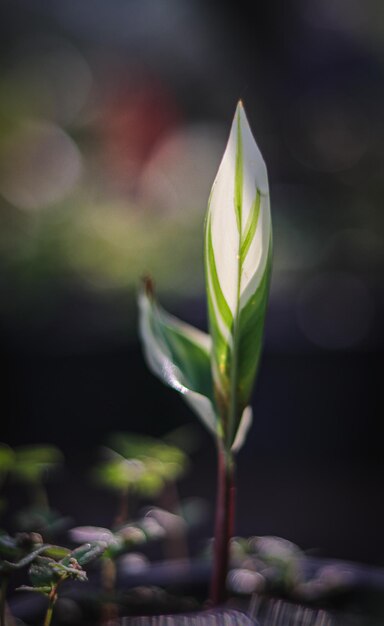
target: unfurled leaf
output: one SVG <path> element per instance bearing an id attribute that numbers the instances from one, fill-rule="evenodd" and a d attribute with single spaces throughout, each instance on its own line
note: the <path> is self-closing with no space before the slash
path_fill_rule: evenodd
<path id="1" fill-rule="evenodd" d="M 217 429 L 216 413 L 214 406 L 213 390 L 210 361 L 211 341 L 210 336 L 168 314 L 156 303 L 150 283 L 146 282 L 139 298 L 140 318 L 140 331 L 147 363 L 154 374 L 160 378 L 163 382 L 182 394 L 187 403 L 192 407 L 208 429 L 216 435 Z"/>
<path id="2" fill-rule="evenodd" d="M 210 332 L 212 337 L 212 370 L 216 400 L 227 444 L 234 444 L 244 410 L 248 403 L 260 358 L 265 314 L 267 305 L 271 260 L 271 223 L 267 172 L 264 161 L 252 135 L 242 104 L 238 104 L 228 143 L 211 192 L 206 220 L 205 239 L 205 262 Z"/>
<path id="3" fill-rule="evenodd" d="M 70 566 L 74 559 L 81 567 L 87 564 L 102 554 L 105 550 L 107 543 L 103 541 L 101 542 L 87 543 L 78 547 L 60 561 L 61 565 Z"/>
<path id="4" fill-rule="evenodd" d="M 24 591 L 40 593 L 44 595 L 49 595 L 52 589 L 51 586 L 32 586 L 22 585 L 15 590 L 18 591 Z"/>
<path id="5" fill-rule="evenodd" d="M 42 552 L 43 556 L 46 556 L 51 558 L 55 560 L 59 560 L 63 558 L 69 554 L 70 550 L 69 549 L 62 546 L 52 545 L 50 545 L 45 547 L 44 551 Z"/>

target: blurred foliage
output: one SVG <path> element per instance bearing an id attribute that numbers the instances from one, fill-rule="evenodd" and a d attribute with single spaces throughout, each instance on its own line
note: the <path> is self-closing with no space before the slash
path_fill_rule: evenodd
<path id="1" fill-rule="evenodd" d="M 4 476 L 14 467 L 15 461 L 15 455 L 12 449 L 8 446 L 4 444 L 0 443 L 0 477 Z"/>
<path id="2" fill-rule="evenodd" d="M 0 95 L 0 283 L 7 296 L 0 302 L 0 312 L 11 326 L 40 326 L 44 314 L 54 320 L 61 310 L 57 295 L 69 300 L 79 293 L 92 300 L 96 329 L 133 331 L 134 294 L 140 276 L 153 267 L 159 290 L 167 296 L 192 298 L 202 293 L 204 279 L 201 238 L 208 194 L 223 151 L 228 122 L 243 85 L 248 84 L 245 103 L 269 169 L 272 194 L 275 246 L 272 304 L 284 320 L 273 327 L 276 345 L 289 340 L 297 325 L 298 336 L 323 347 L 338 349 L 375 341 L 381 309 L 381 296 L 375 299 L 384 262 L 382 239 L 383 152 L 382 147 L 383 61 L 378 1 L 369 6 L 340 2 L 291 3 L 285 12 L 262 6 L 258 24 L 268 24 L 268 37 L 252 35 L 247 9 L 236 15 L 242 27 L 233 32 L 234 8 L 227 4 L 217 12 L 197 4 L 172 6 L 153 21 L 151 4 L 112 3 L 108 9 L 93 6 L 91 22 L 69 7 L 57 12 L 55 5 L 29 6 L 27 20 L 20 20 L 18 3 L 4 9 Z M 82 334 L 89 329 L 82 316 L 65 317 L 65 324 L 80 324 Z M 128 315 L 117 316 L 113 304 L 123 294 Z M 316 315 L 326 301 L 331 305 L 319 321 Z M 294 37 L 280 39 L 287 22 Z M 344 273 L 336 287 L 331 279 L 334 272 Z M 342 343 L 336 343 L 331 330 L 344 335 Z M 325 271 L 325 284 L 311 283 Z M 351 276 L 358 279 L 357 291 L 348 281 Z M 31 315 L 25 318 L 17 315 L 27 307 Z M 348 303 L 357 300 L 357 310 Z M 174 28 L 179 36 L 168 36 Z"/>
<path id="3" fill-rule="evenodd" d="M 15 448 L 15 461 L 12 472 L 15 477 L 19 480 L 26 483 L 39 483 L 45 480 L 49 473 L 59 468 L 63 462 L 63 456 L 59 449 L 51 445 L 37 446 L 39 445 L 30 445 L 21 447 Z"/>
<path id="4" fill-rule="evenodd" d="M 151 267 L 156 267 L 156 280 L 161 288 L 172 291 L 180 291 L 186 295 L 199 289 L 203 283 L 202 260 L 191 272 L 190 260 L 200 245 L 202 218 L 196 220 L 196 214 L 186 211 L 176 218 L 166 219 L 164 215 L 143 213 L 139 208 L 109 200 L 102 204 L 96 199 L 91 205 L 80 193 L 75 206 L 66 204 L 55 209 L 54 213 L 45 213 L 39 216 L 22 215 L 5 217 L 0 236 L 0 251 L 5 257 L 8 279 L 16 281 L 21 297 L 36 297 L 54 275 L 59 285 L 69 280 L 75 283 L 82 283 L 85 288 L 98 292 L 135 288 L 139 277 Z M 32 284 L 38 289 L 35 294 L 29 290 Z M 173 247 L 174 255 L 168 255 L 169 247 Z M 180 272 L 180 267 L 184 268 L 185 272 Z"/>
<path id="5" fill-rule="evenodd" d="M 31 445 L 12 448 L 0 443 L 0 478 L 4 479 L 8 476 L 24 485 L 28 488 L 28 495 L 31 502 L 29 506 L 20 508 L 12 517 L 13 522 L 18 530 L 27 533 L 40 533 L 45 537 L 52 537 L 68 527 L 70 520 L 51 508 L 45 486 L 45 482 L 49 476 L 63 465 L 64 458 L 60 450 L 52 445 Z M 5 509 L 8 502 L 3 498 L 0 502 L 0 512 Z"/>
<path id="6" fill-rule="evenodd" d="M 133 491 L 145 497 L 153 497 L 159 494 L 167 482 L 175 481 L 181 477 L 187 468 L 187 457 L 180 449 L 165 442 L 142 436 L 118 433 L 110 437 L 110 448 L 104 449 L 107 457 L 94 471 L 94 477 L 99 484 L 109 489 L 120 492 Z"/>
<path id="7" fill-rule="evenodd" d="M 230 553 L 230 570 L 228 578 L 228 583 L 230 590 L 236 593 L 245 595 L 255 593 L 262 595 L 275 593 L 288 597 L 293 594 L 298 587 L 304 580 L 304 571 L 303 564 L 306 556 L 294 543 L 282 538 L 273 536 L 249 537 L 248 539 L 236 537 L 231 540 Z"/>
<path id="8" fill-rule="evenodd" d="M 103 556 L 114 559 L 129 551 L 136 549 L 143 546 L 149 542 L 164 539 L 166 532 L 165 528 L 159 523 L 155 517 L 147 515 L 137 521 L 121 526 L 118 530 L 113 532 L 106 528 L 89 526 L 77 527 L 70 530 L 70 536 L 73 541 L 80 543 L 83 541 L 94 542 L 103 542 L 107 545 Z"/>

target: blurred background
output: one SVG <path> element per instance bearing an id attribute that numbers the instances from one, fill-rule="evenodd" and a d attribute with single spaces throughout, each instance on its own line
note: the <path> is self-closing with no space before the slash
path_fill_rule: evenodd
<path id="1" fill-rule="evenodd" d="M 239 457 L 237 533 L 245 535 L 278 534 L 317 554 L 384 565 L 383 454 L 382 402 L 384 219 L 384 10 L 380 0 L 274 0 L 257 4 L 256 11 L 240 3 L 208 3 L 201 0 L 84 0 L 80 2 L 2 0 L 0 7 L 0 355 L 2 368 L 1 441 L 10 445 L 51 443 L 61 448 L 66 458 L 65 470 L 51 487 L 53 504 L 79 523 L 106 523 L 108 500 L 89 486 L 87 470 L 111 431 L 124 430 L 158 436 L 184 425 L 194 424 L 191 468 L 179 486 L 182 495 L 204 498 L 212 505 L 216 486 L 213 442 L 178 396 L 161 385 L 145 368 L 137 335 L 136 297 L 140 278 L 147 271 L 153 275 L 160 298 L 168 310 L 205 330 L 206 326 L 202 243 L 203 221 L 209 192 L 223 152 L 237 101 L 242 97 L 252 129 L 269 169 L 274 236 L 274 266 L 263 359 L 253 401 L 255 419 L 251 434 Z M 211 533 L 212 507 L 203 532 Z"/>

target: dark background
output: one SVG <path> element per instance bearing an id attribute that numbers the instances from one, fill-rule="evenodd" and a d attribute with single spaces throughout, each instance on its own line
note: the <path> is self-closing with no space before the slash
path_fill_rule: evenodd
<path id="1" fill-rule="evenodd" d="M 170 311 L 202 328 L 206 328 L 202 259 L 202 230 L 206 202 L 224 147 L 238 98 L 243 99 L 249 120 L 269 170 L 275 254 L 263 360 L 253 399 L 255 421 L 249 439 L 239 456 L 237 533 L 242 534 L 278 534 L 322 555 L 384 564 L 382 487 L 383 465 L 382 393 L 383 313 L 384 81 L 384 10 L 379 2 L 328 0 L 253 3 L 211 3 L 181 0 L 2 1 L 0 8 L 0 278 L 1 440 L 11 445 L 50 442 L 63 449 L 67 462 L 64 472 L 49 484 L 52 503 L 79 523 L 109 523 L 111 500 L 88 483 L 88 469 L 111 431 L 126 430 L 160 436 L 195 419 L 179 397 L 151 376 L 143 361 L 136 331 L 136 294 L 141 274 L 152 272 L 162 301 Z M 181 495 L 205 497 L 212 508 L 215 489 L 214 446 L 198 423 L 190 472 L 180 484 Z"/>

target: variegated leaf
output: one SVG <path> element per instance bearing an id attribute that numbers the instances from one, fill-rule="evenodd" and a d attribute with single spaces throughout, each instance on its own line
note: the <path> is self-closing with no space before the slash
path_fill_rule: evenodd
<path id="1" fill-rule="evenodd" d="M 216 435 L 220 425 L 216 417 L 213 395 L 213 388 L 210 362 L 211 340 L 210 336 L 168 314 L 156 303 L 150 283 L 147 282 L 139 297 L 140 323 L 140 331 L 147 363 L 153 373 L 165 383 L 183 395 L 184 399 L 195 411 L 209 430 Z"/>
<path id="2" fill-rule="evenodd" d="M 248 402 L 260 358 L 264 321 L 267 303 L 271 260 L 271 222 L 267 171 L 264 161 L 252 135 L 242 104 L 238 104 L 228 143 L 211 192 L 206 220 L 205 239 L 205 262 L 209 320 L 212 339 L 212 366 L 215 399 L 221 418 L 224 435 L 228 445 L 234 443 L 243 412 Z"/>
<path id="3" fill-rule="evenodd" d="M 222 424 L 214 397 L 211 369 L 211 350 L 212 344 L 210 336 L 168 314 L 156 302 L 151 284 L 148 280 L 139 296 L 139 314 L 140 332 L 147 364 L 153 373 L 163 382 L 180 393 L 195 412 L 207 428 L 214 436 L 223 438 Z M 231 446 L 233 452 L 238 452 L 244 442 L 252 421 L 252 407 L 246 406 L 240 419 L 237 431 Z"/>

